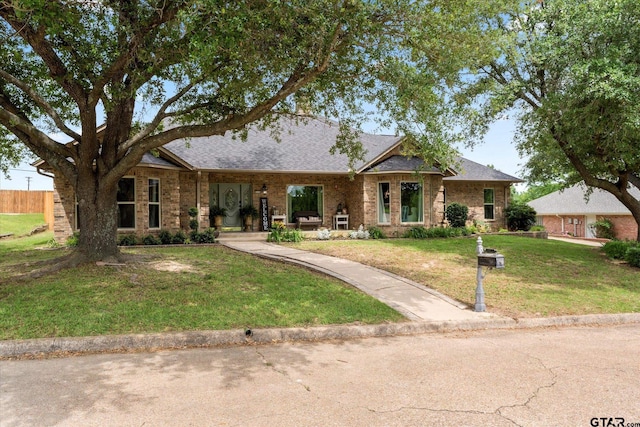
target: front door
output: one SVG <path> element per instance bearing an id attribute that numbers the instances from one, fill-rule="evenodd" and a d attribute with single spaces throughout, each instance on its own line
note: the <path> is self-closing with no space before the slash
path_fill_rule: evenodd
<path id="1" fill-rule="evenodd" d="M 219 184 L 210 184 L 210 204 L 219 206 L 225 208 L 227 213 L 223 220 L 223 227 L 228 228 L 233 228 L 242 227 L 242 220 L 239 214 L 240 207 L 251 204 L 251 184 L 226 183 Z"/>

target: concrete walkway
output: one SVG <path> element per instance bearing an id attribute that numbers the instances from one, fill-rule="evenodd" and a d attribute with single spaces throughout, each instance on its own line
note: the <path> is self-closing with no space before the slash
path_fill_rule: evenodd
<path id="1" fill-rule="evenodd" d="M 563 241 L 564 242 L 576 244 L 597 247 L 602 247 L 607 241 L 603 241 L 594 239 L 585 239 L 569 237 L 555 236 L 548 236 L 548 239 L 551 240 Z"/>
<path id="2" fill-rule="evenodd" d="M 305 251 L 262 241 L 227 240 L 221 239 L 221 243 L 230 248 L 268 258 L 296 264 L 322 272 L 350 284 L 395 309 L 412 321 L 447 321 L 498 318 L 498 316 L 488 313 L 477 313 L 465 305 L 422 285 L 396 275 L 352 261 Z M 468 285 L 475 288 L 474 282 Z"/>

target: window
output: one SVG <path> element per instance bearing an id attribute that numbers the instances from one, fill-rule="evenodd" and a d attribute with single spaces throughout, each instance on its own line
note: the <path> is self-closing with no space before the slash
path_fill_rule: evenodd
<path id="1" fill-rule="evenodd" d="M 133 229 L 135 228 L 135 178 L 125 178 L 120 179 L 118 186 L 117 196 L 118 212 L 118 228 Z"/>
<path id="2" fill-rule="evenodd" d="M 323 216 L 323 190 L 322 186 L 312 186 L 290 185 L 287 188 L 287 211 L 289 218 L 289 222 L 295 222 L 293 215 L 295 212 L 302 211 L 311 211 L 318 212 L 319 216 Z"/>
<path id="3" fill-rule="evenodd" d="M 390 223 L 390 183 L 379 183 L 378 188 L 378 223 Z"/>
<path id="4" fill-rule="evenodd" d="M 401 222 L 423 222 L 423 197 L 421 184 L 416 182 L 401 182 Z"/>
<path id="5" fill-rule="evenodd" d="M 484 189 L 484 220 L 491 220 L 495 219 L 495 214 L 494 216 L 495 208 L 495 204 L 494 189 Z"/>
<path id="6" fill-rule="evenodd" d="M 148 182 L 149 187 L 148 190 L 149 203 L 148 207 L 149 229 L 155 229 L 160 228 L 160 180 L 158 179 L 151 178 Z"/>

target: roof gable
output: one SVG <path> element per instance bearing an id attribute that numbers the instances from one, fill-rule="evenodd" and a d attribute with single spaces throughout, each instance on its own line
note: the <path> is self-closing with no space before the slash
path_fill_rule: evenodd
<path id="1" fill-rule="evenodd" d="M 439 168 L 435 166 L 429 166 L 420 158 L 412 156 L 393 155 L 384 159 L 365 169 L 362 173 L 411 173 L 415 172 L 443 174 Z"/>

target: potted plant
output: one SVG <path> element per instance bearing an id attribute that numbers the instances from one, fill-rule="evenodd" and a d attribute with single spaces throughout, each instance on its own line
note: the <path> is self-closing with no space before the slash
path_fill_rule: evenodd
<path id="1" fill-rule="evenodd" d="M 211 206 L 209 214 L 210 218 L 210 224 L 212 221 L 216 230 L 220 230 L 222 226 L 223 219 L 227 214 L 226 208 L 217 206 Z"/>
<path id="2" fill-rule="evenodd" d="M 252 220 L 258 217 L 258 210 L 254 206 L 249 205 L 241 207 L 238 214 L 243 218 L 245 227 L 245 231 L 249 231 L 252 226 Z"/>

